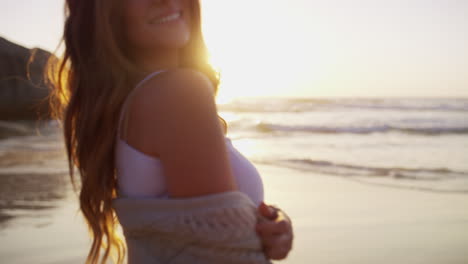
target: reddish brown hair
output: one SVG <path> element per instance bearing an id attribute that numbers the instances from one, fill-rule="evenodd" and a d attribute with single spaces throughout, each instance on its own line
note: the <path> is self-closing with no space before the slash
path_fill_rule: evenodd
<path id="1" fill-rule="evenodd" d="M 114 155 L 114 145 L 117 128 L 119 111 L 126 97 L 137 81 L 136 77 L 141 72 L 125 53 L 125 46 L 119 13 L 122 8 L 116 0 L 66 0 L 65 5 L 65 23 L 62 41 L 65 45 L 64 53 L 59 61 L 52 59 L 48 63 L 47 74 L 52 89 L 50 99 L 54 117 L 62 121 L 65 143 L 69 164 L 70 176 L 75 193 L 77 189 L 74 177 L 74 167 L 78 170 L 80 178 L 79 197 L 80 209 L 84 216 L 93 240 L 86 263 L 99 263 L 101 248 L 105 251 L 100 263 L 104 263 L 111 256 L 115 262 L 122 263 L 126 254 L 126 247 L 123 239 L 116 234 L 117 221 L 110 202 L 117 196 L 117 181 L 115 176 Z M 217 95 L 220 74 L 208 64 L 207 50 L 202 36 L 199 0 L 190 0 L 192 15 L 191 41 L 181 50 L 180 66 L 192 68 L 204 73 L 213 83 Z"/>

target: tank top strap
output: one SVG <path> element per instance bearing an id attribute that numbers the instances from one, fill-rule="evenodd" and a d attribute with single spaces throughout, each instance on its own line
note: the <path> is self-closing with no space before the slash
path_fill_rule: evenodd
<path id="1" fill-rule="evenodd" d="M 121 126 L 128 103 L 133 95 L 134 95 L 135 91 L 144 84 L 144 83 L 160 73 L 161 73 L 167 70 L 158 70 L 160 71 L 156 71 L 149 74 L 136 85 L 130 92 L 125 99 L 120 111 L 119 118 L 119 120 L 117 130 L 117 136 L 120 140 L 121 132 L 120 130 Z M 125 128 L 126 128 L 128 118 L 125 123 Z"/>

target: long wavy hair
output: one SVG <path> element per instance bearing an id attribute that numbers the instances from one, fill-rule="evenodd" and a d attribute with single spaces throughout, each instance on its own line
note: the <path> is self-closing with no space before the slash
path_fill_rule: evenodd
<path id="1" fill-rule="evenodd" d="M 138 80 L 142 73 L 126 52 L 126 42 L 121 31 L 123 22 L 119 15 L 122 10 L 122 1 L 108 0 L 65 0 L 65 20 L 63 36 L 59 45 L 65 44 L 65 50 L 59 60 L 51 57 L 45 73 L 51 89 L 49 100 L 53 116 L 59 120 L 63 129 L 71 182 L 75 193 L 79 190 L 80 209 L 84 216 L 92 239 L 92 244 L 85 263 L 105 263 L 110 256 L 114 262 L 120 263 L 124 261 L 127 250 L 124 240 L 116 231 L 118 221 L 111 205 L 111 200 L 117 196 L 118 185 L 115 172 L 114 154 L 119 112 L 125 99 Z M 220 74 L 209 64 L 207 49 L 202 36 L 200 4 L 198 0 L 190 0 L 191 18 L 191 38 L 186 46 L 181 49 L 179 66 L 195 69 L 205 74 L 213 84 L 217 95 Z M 74 169 L 77 169 L 80 177 L 79 187 L 76 186 Z M 101 259 L 101 248 L 105 253 Z M 226 122 L 221 118 L 226 128 Z"/>

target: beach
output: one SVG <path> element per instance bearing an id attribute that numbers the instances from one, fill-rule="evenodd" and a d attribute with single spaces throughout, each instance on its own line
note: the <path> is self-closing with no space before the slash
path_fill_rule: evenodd
<path id="1" fill-rule="evenodd" d="M 293 248 L 285 263 L 337 263 L 424 263 L 429 264 L 454 263 L 468 263 L 468 206 L 468 196 L 460 194 L 444 194 L 404 189 L 399 189 L 366 184 L 326 175 L 310 175 L 288 169 L 280 170 L 269 167 L 261 167 L 261 171 L 266 177 L 267 200 L 273 201 L 287 211 L 293 220 L 295 237 Z M 284 177 L 290 179 L 285 183 Z"/>
<path id="2" fill-rule="evenodd" d="M 261 176 L 264 184 L 265 202 L 282 208 L 293 220 L 294 236 L 293 249 L 286 259 L 274 263 L 297 264 L 349 264 L 386 263 L 468 264 L 468 117 L 468 99 L 410 100 L 364 99 L 331 100 L 317 99 L 247 100 L 220 106 L 220 113 L 229 122 L 228 135 L 234 147 L 254 164 Z M 39 126 L 34 122 L 3 122 L 0 131 L 0 246 L 0 263 L 84 263 L 91 241 L 83 218 L 78 209 L 78 200 L 71 187 L 61 132 L 55 121 L 43 121 Z"/>
<path id="3" fill-rule="evenodd" d="M 468 196 L 461 194 L 444 194 L 369 185 L 336 177 L 318 174 L 312 175 L 292 169 L 280 169 L 265 165 L 258 165 L 257 168 L 264 178 L 265 190 L 265 201 L 278 206 L 287 212 L 292 219 L 295 235 L 293 249 L 285 260 L 273 262 L 291 264 L 314 263 L 388 263 L 463 264 L 468 262 L 468 252 L 465 247 L 468 243 Z M 76 211 L 78 203 L 69 187 L 66 195 L 53 209 L 46 209 L 32 216 L 19 216 L 0 230 L 0 263 L 82 263 L 90 245 L 82 215 Z"/>

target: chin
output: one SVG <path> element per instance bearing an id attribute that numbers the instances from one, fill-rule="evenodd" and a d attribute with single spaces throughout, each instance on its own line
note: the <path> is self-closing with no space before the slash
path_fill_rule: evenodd
<path id="1" fill-rule="evenodd" d="M 159 46 L 167 48 L 181 48 L 187 45 L 190 39 L 190 34 L 172 34 L 164 38 L 159 40 L 157 44 Z"/>

